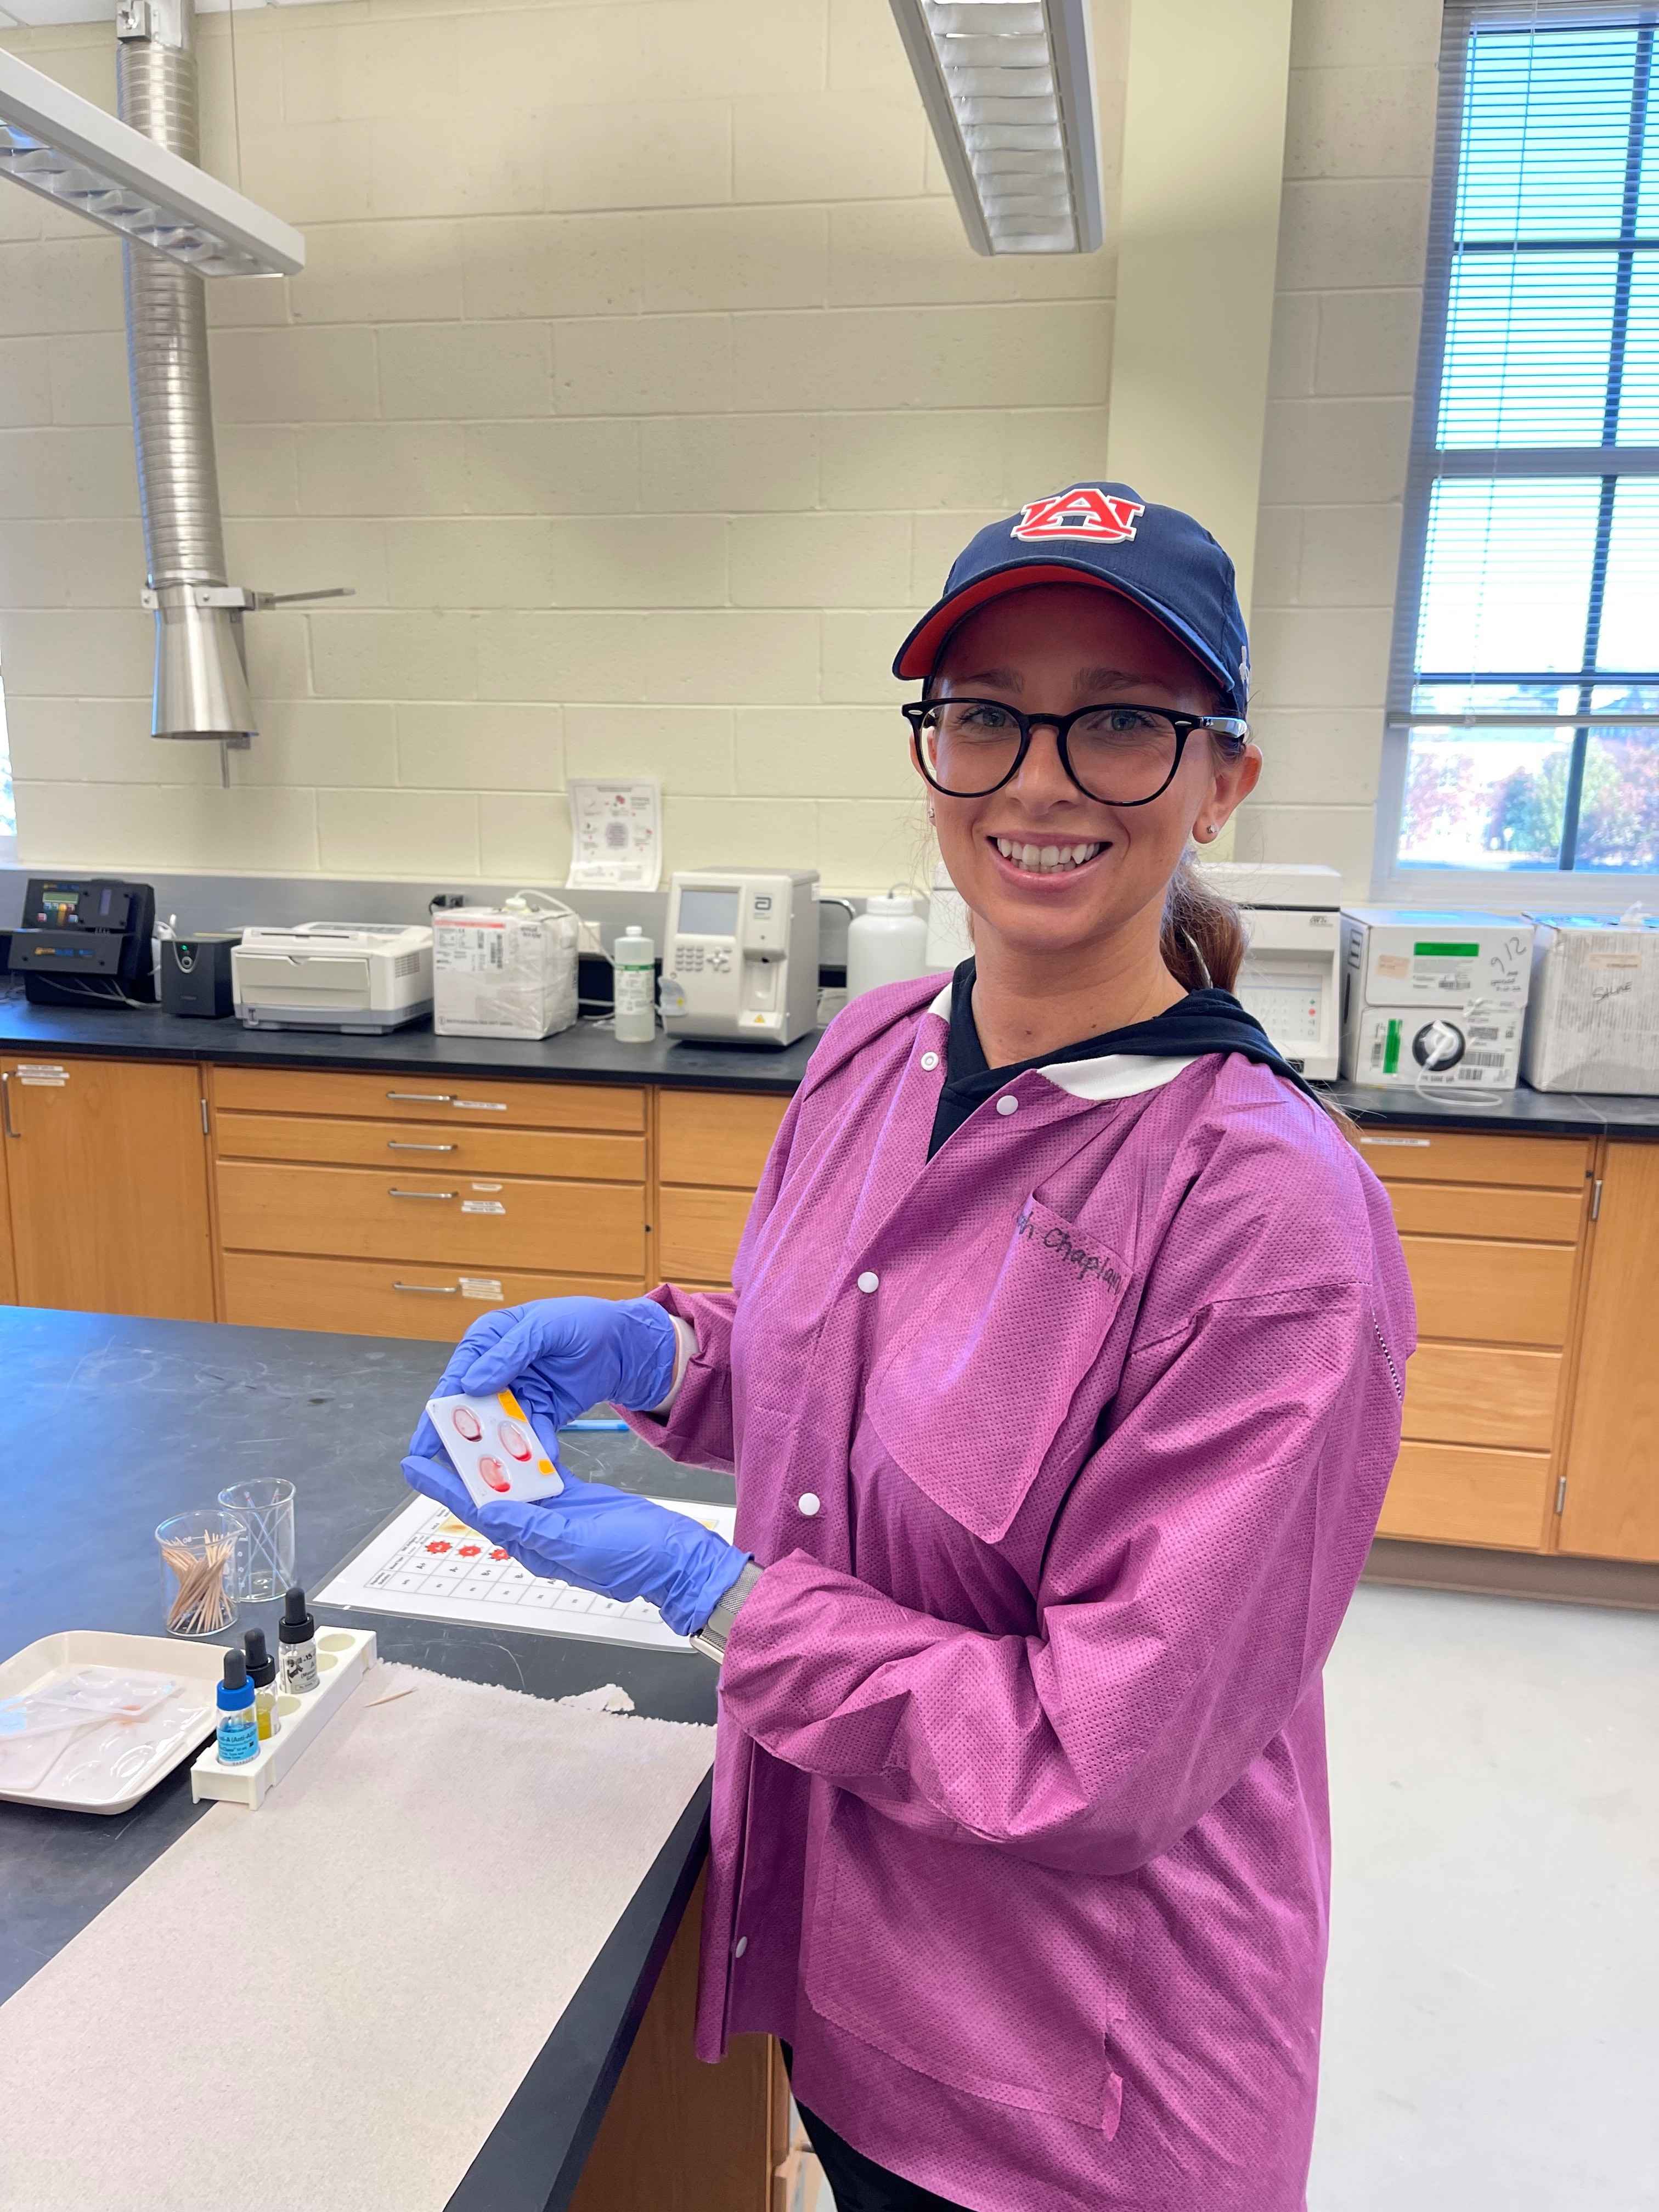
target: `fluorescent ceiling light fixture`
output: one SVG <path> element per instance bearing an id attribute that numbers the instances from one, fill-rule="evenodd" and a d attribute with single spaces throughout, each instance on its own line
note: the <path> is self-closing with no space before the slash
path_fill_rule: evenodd
<path id="1" fill-rule="evenodd" d="M 0 52 L 0 174 L 167 255 L 204 276 L 296 274 L 305 264 L 304 240 L 300 233 L 200 169 L 3 50 Z"/>
<path id="2" fill-rule="evenodd" d="M 981 254 L 1093 252 L 1103 242 L 1103 201 L 1088 0 L 890 0 L 971 246 Z"/>

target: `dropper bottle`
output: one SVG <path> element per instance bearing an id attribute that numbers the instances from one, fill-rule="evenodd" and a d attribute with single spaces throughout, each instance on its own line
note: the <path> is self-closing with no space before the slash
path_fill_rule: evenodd
<path id="1" fill-rule="evenodd" d="M 286 1592 L 283 1615 L 278 1627 L 281 1687 L 283 1692 L 302 1695 L 316 1690 L 319 1681 L 313 1616 L 307 1610 L 304 1589 L 297 1586 Z"/>
<path id="2" fill-rule="evenodd" d="M 259 1741 L 264 1742 L 281 1731 L 281 1720 L 277 1711 L 276 1662 L 269 1655 L 264 1630 L 254 1626 L 246 1631 L 243 1638 L 249 1680 L 254 1686 L 256 1717 Z"/>
<path id="3" fill-rule="evenodd" d="M 217 1753 L 222 1764 L 241 1764 L 258 1754 L 259 1740 L 255 1711 L 255 1691 L 248 1679 L 244 1651 L 232 1649 L 225 1652 L 222 1680 L 217 1691 Z"/>

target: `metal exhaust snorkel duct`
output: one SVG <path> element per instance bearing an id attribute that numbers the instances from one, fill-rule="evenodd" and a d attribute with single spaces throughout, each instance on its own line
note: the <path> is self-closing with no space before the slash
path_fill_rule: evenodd
<path id="1" fill-rule="evenodd" d="M 180 263 L 130 239 L 123 246 L 131 390 L 149 581 L 143 601 L 157 616 L 152 732 L 157 738 L 213 738 L 225 746 L 246 747 L 257 731 L 246 678 L 240 614 L 252 596 L 228 587 L 213 432 L 203 278 Z M 122 120 L 193 165 L 200 165 L 193 0 L 122 0 L 117 15 L 118 112 Z"/>

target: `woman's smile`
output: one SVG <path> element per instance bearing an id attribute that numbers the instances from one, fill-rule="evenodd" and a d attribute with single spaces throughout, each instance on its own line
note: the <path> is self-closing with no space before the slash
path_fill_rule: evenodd
<path id="1" fill-rule="evenodd" d="M 1113 848 L 1111 840 L 1057 842 L 1051 836 L 1035 837 L 1018 831 L 987 833 L 986 842 L 992 849 L 1000 874 L 1018 883 L 1023 891 L 1042 886 L 1043 890 L 1058 889 L 1087 873 Z"/>

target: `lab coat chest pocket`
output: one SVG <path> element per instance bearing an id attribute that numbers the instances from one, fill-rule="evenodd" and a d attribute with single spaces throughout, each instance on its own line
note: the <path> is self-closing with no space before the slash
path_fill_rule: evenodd
<path id="1" fill-rule="evenodd" d="M 916 1323 L 896 1341 L 872 1374 L 866 1395 L 867 1417 L 890 1455 L 932 1500 L 980 1540 L 994 1543 L 1005 1536 L 1073 1408 L 1078 1387 L 1098 1357 L 1127 1288 L 1127 1269 L 1104 1239 L 1066 1220 L 1033 1196 L 1018 1208 L 1010 1231 L 988 1236 Z"/>

